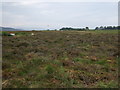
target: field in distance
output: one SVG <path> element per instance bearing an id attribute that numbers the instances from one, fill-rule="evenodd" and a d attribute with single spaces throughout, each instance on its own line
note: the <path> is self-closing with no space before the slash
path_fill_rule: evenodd
<path id="1" fill-rule="evenodd" d="M 118 30 L 98 30 L 96 31 L 13 31 L 11 32 L 16 34 L 13 36 L 9 36 L 10 31 L 1 32 L 3 33 L 2 40 L 2 50 L 3 48 L 2 55 L 3 53 L 2 62 L 2 76 L 3 81 L 2 82 L 3 88 L 117 88 L 118 86 L 118 53 Z"/>

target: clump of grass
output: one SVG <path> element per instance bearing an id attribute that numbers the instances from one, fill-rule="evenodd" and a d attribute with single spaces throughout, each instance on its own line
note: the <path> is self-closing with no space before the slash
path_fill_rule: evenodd
<path id="1" fill-rule="evenodd" d="M 80 57 L 84 57 L 85 55 L 86 54 L 80 53 Z"/>
<path id="2" fill-rule="evenodd" d="M 75 62 L 79 62 L 89 64 L 96 64 L 103 65 L 107 65 L 107 61 L 105 60 L 98 60 L 94 61 L 89 59 L 85 59 L 77 57 L 78 58 L 74 58 L 73 61 Z"/>
<path id="3" fill-rule="evenodd" d="M 58 66 L 62 66 L 62 62 L 59 60 L 52 60 L 51 63 L 57 65 Z"/>
<path id="4" fill-rule="evenodd" d="M 28 42 L 22 42 L 18 44 L 17 47 L 21 47 L 22 46 L 26 47 L 30 45 Z"/>
<path id="5" fill-rule="evenodd" d="M 47 78 L 46 77 L 48 74 L 47 70 L 45 69 L 47 68 L 42 68 L 36 71 L 37 74 L 35 78 L 35 81 L 40 81 L 44 82 Z"/>
<path id="6" fill-rule="evenodd" d="M 97 63 L 95 64 L 105 65 L 107 60 L 99 60 L 95 62 Z"/>
<path id="7" fill-rule="evenodd" d="M 16 35 L 23 36 L 23 35 L 26 36 L 30 34 L 27 32 L 16 32 Z"/>
<path id="8" fill-rule="evenodd" d="M 58 68 L 57 72 L 54 77 L 56 79 L 61 81 L 61 82 L 60 86 L 63 87 L 70 87 L 68 88 L 73 87 L 74 87 L 74 84 L 78 84 L 76 80 L 75 79 L 70 77 L 70 73 L 67 71 L 69 70 L 62 66 Z"/>
<path id="9" fill-rule="evenodd" d="M 19 61 L 19 65 L 18 63 L 17 68 L 21 71 L 19 71 L 18 75 L 21 76 L 25 75 L 32 71 L 32 69 L 34 69 L 41 65 L 42 63 L 43 65 L 42 59 L 41 58 L 37 58 L 35 59 L 34 59 L 22 62 L 23 61 Z M 31 68 L 31 66 L 32 66 L 32 67 Z"/>
<path id="10" fill-rule="evenodd" d="M 55 71 L 54 67 L 51 65 L 47 65 L 45 69 L 46 70 L 48 74 L 53 74 Z"/>
<path id="11" fill-rule="evenodd" d="M 18 76 L 23 76 L 27 74 L 28 72 L 28 70 L 24 69 L 22 69 L 19 73 L 18 71 Z"/>
<path id="12" fill-rule="evenodd" d="M 2 34 L 2 36 L 8 36 L 11 35 L 7 32 L 3 31 Z"/>
<path id="13" fill-rule="evenodd" d="M 61 66 L 58 70 L 58 75 L 57 73 L 58 77 L 55 78 L 59 79 L 63 81 L 68 77 L 68 72 L 67 74 L 65 68 Z"/>
<path id="14" fill-rule="evenodd" d="M 91 63 L 92 65 L 93 61 L 87 59 L 79 58 L 74 58 L 73 61 L 76 62 L 84 63 L 89 64 Z"/>
<path id="15" fill-rule="evenodd" d="M 23 78 L 19 79 L 11 80 L 10 81 L 6 87 L 17 88 L 26 88 L 27 86 L 27 85 L 24 80 Z"/>
<path id="16" fill-rule="evenodd" d="M 113 81 L 107 82 L 109 83 L 105 82 L 100 81 L 100 82 L 97 83 L 96 87 L 99 88 L 118 88 L 118 82 Z"/>

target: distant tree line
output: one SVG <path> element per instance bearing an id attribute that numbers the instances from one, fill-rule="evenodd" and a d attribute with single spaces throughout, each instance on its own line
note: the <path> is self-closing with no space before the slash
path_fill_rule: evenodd
<path id="1" fill-rule="evenodd" d="M 74 28 L 68 27 L 64 27 L 59 30 L 61 31 L 67 31 L 65 30 L 69 31 L 72 30 L 80 31 L 89 30 L 89 27 L 83 28 Z"/>
<path id="2" fill-rule="evenodd" d="M 115 30 L 119 29 L 120 31 L 120 26 L 103 26 L 105 27 L 101 26 L 100 27 L 96 27 L 95 30 Z"/>
<path id="3" fill-rule="evenodd" d="M 99 26 L 101 27 L 97 27 L 94 29 L 92 30 L 118 30 L 119 29 L 120 31 L 120 26 Z M 80 31 L 90 30 L 89 27 L 83 28 L 74 28 L 68 27 L 64 27 L 58 30 L 63 31 L 68 31 L 72 30 L 73 32 L 73 30 Z"/>

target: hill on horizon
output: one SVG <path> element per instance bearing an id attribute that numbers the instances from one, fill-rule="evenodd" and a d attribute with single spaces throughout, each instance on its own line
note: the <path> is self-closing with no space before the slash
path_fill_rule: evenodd
<path id="1" fill-rule="evenodd" d="M 22 29 L 19 29 L 8 27 L 0 27 L 0 31 L 26 31 Z"/>

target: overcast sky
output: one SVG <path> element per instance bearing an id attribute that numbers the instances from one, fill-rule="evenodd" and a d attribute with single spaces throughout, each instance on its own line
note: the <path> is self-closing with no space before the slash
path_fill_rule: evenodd
<path id="1" fill-rule="evenodd" d="M 97 26 L 106 26 L 113 25 L 117 26 L 118 24 L 118 3 L 116 2 L 41 2 L 37 3 L 33 2 L 19 2 L 15 3 L 11 2 L 5 2 L 3 3 L 2 4 L 2 11 L 1 10 L 0 12 L 2 12 L 2 24 L 1 26 L 7 27 L 11 27 L 25 29 L 58 29 L 64 27 L 78 27 L 82 28 L 87 26 L 91 28 L 95 28 Z"/>

